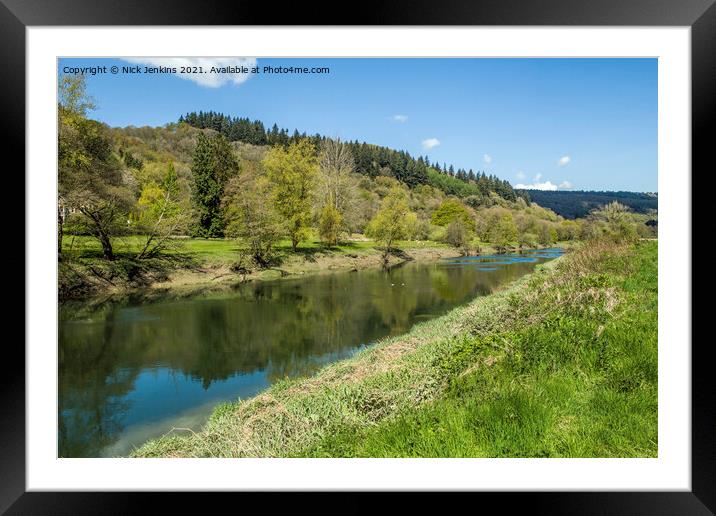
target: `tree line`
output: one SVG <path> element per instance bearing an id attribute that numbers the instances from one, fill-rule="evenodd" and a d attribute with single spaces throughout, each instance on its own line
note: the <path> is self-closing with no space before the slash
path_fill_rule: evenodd
<path id="1" fill-rule="evenodd" d="M 466 197 L 471 195 L 485 196 L 493 192 L 508 200 L 515 200 L 517 195 L 508 181 L 500 179 L 496 176 L 464 169 L 436 162 L 431 163 L 428 156 L 412 157 L 408 152 L 396 150 L 356 140 L 345 142 L 355 161 L 355 172 L 373 178 L 382 175 L 390 175 L 412 188 L 421 184 L 430 184 L 451 195 Z M 286 146 L 301 140 L 308 140 L 318 149 L 328 138 L 319 134 L 309 135 L 296 129 L 291 133 L 286 129 L 274 124 L 271 129 L 266 129 L 262 121 L 239 117 L 233 117 L 212 111 L 199 111 L 180 116 L 179 121 L 201 129 L 212 129 L 223 135 L 230 141 L 238 141 L 255 145 L 279 145 Z"/>

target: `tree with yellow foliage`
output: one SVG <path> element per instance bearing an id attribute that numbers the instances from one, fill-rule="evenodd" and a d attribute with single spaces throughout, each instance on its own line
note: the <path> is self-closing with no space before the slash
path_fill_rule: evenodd
<path id="1" fill-rule="evenodd" d="M 370 237 L 381 243 L 385 244 L 383 256 L 385 262 L 387 258 L 395 241 L 406 237 L 408 233 L 408 226 L 412 213 L 409 208 L 407 194 L 405 190 L 398 186 L 393 186 L 382 202 L 380 208 L 373 219 L 371 220 L 366 229 L 366 234 Z"/>
<path id="2" fill-rule="evenodd" d="M 315 149 L 312 143 L 305 138 L 291 144 L 287 147 L 275 146 L 267 153 L 262 163 L 271 184 L 271 197 L 276 211 L 284 220 L 288 234 L 291 240 L 293 252 L 299 243 L 306 238 L 311 219 L 313 193 L 315 186 L 317 170 L 317 158 Z"/>

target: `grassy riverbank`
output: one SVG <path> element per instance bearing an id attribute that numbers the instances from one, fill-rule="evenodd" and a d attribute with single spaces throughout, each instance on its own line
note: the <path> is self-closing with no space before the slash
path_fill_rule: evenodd
<path id="1" fill-rule="evenodd" d="M 107 261 L 102 256 L 101 248 L 96 239 L 84 236 L 66 236 L 63 240 L 63 259 L 59 265 L 59 295 L 61 300 L 87 298 L 100 295 L 121 295 L 141 289 L 172 290 L 188 293 L 193 291 L 224 287 L 241 281 L 268 280 L 341 270 L 358 270 L 383 265 L 382 253 L 373 241 L 362 238 L 345 242 L 333 247 L 327 247 L 316 241 L 303 242 L 293 252 L 289 240 L 282 240 L 277 246 L 276 263 L 268 267 L 250 267 L 237 270 L 240 255 L 237 241 L 229 239 L 211 239 L 181 238 L 173 239 L 169 247 L 157 257 L 138 260 L 136 256 L 145 241 L 139 236 L 129 236 L 118 239 L 115 244 L 115 261 Z M 444 243 L 431 241 L 400 241 L 395 245 L 400 250 L 389 257 L 390 265 L 407 260 L 432 260 L 459 255 L 458 251 Z"/>
<path id="2" fill-rule="evenodd" d="M 59 295 L 61 300 L 89 298 L 95 296 L 120 295 L 139 290 L 177 291 L 183 295 L 215 288 L 220 289 L 242 281 L 269 280 L 328 272 L 358 270 L 383 266 L 382 252 L 375 242 L 361 236 L 330 248 L 315 240 L 302 242 L 294 253 L 289 240 L 283 239 L 277 247 L 277 261 L 272 266 L 238 271 L 236 267 L 239 257 L 239 248 L 236 240 L 183 238 L 173 239 L 170 246 L 160 256 L 139 260 L 135 258 L 145 242 L 141 236 L 129 236 L 117 239 L 115 246 L 116 260 L 110 261 L 104 260 L 98 240 L 85 236 L 66 236 L 63 240 L 63 259 L 59 265 Z M 408 260 L 426 261 L 459 256 L 461 251 L 442 242 L 430 241 L 399 241 L 394 244 L 396 252 L 389 256 L 389 264 L 393 265 Z M 482 254 L 494 254 L 498 249 L 485 243 L 479 250 Z"/>
<path id="3" fill-rule="evenodd" d="M 657 242 L 642 242 L 634 246 L 590 243 L 524 277 L 499 293 L 478 299 L 435 320 L 415 326 L 408 334 L 379 342 L 349 359 L 327 366 L 314 377 L 281 381 L 254 398 L 218 406 L 202 432 L 166 436 L 145 444 L 132 455 L 139 457 L 343 456 L 608 457 L 657 456 Z"/>

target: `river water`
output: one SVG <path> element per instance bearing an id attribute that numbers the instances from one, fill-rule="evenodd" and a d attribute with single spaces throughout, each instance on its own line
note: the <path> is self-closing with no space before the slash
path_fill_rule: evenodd
<path id="1" fill-rule="evenodd" d="M 318 275 L 302 278 L 240 284 L 228 292 L 199 295 L 188 298 L 146 301 L 136 296 L 90 309 L 88 303 L 67 303 L 60 308 L 59 343 L 58 456 L 63 457 L 100 457 L 125 455 L 147 440 L 177 428 L 199 430 L 217 403 L 253 396 L 281 378 L 312 374 L 324 364 L 345 358 L 380 338 L 407 333 L 414 324 L 434 318 L 529 272 L 534 266 L 560 256 L 563 250 L 556 248 L 514 254 L 448 259 L 427 263 L 410 262 L 388 271 L 374 269 Z"/>

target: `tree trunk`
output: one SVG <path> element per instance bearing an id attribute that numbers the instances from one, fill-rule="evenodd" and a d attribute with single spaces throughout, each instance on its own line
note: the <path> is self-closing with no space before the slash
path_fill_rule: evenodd
<path id="1" fill-rule="evenodd" d="M 109 236 L 103 228 L 99 217 L 90 211 L 85 211 L 80 208 L 80 211 L 94 222 L 96 230 L 97 237 L 102 246 L 104 258 L 112 262 L 115 258 L 113 251 L 112 244 Z"/>
<path id="2" fill-rule="evenodd" d="M 383 254 L 383 265 L 386 267 L 389 261 L 389 257 L 393 239 L 391 236 L 386 242 L 386 247 Z"/>
<path id="3" fill-rule="evenodd" d="M 154 234 L 150 234 L 142 250 L 137 254 L 136 259 L 140 259 L 144 258 L 150 245 L 154 239 Z"/>
<path id="4" fill-rule="evenodd" d="M 62 252 L 63 230 L 63 224 L 62 209 L 58 205 L 58 260 L 62 260 Z"/>
<path id="5" fill-rule="evenodd" d="M 98 232 L 98 237 L 102 246 L 104 258 L 112 262 L 115 258 L 111 242 L 108 236 L 105 232 L 100 229 Z"/>

